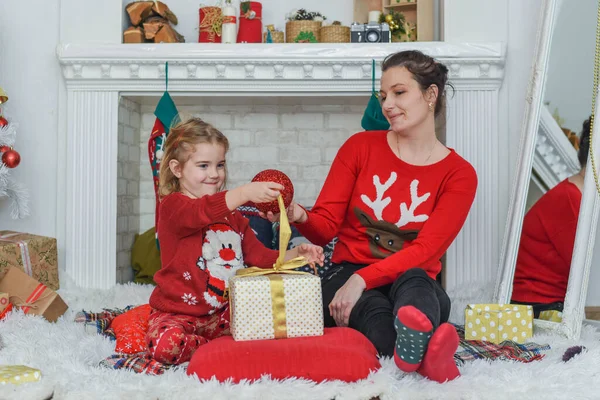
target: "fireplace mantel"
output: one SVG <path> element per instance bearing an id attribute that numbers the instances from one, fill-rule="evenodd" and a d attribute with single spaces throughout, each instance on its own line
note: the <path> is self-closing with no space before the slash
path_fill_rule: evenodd
<path id="1" fill-rule="evenodd" d="M 165 87 L 166 61 L 169 69 L 169 91 L 191 94 L 207 92 L 236 95 L 241 92 L 248 93 L 276 93 L 280 95 L 329 95 L 334 94 L 363 95 L 371 90 L 372 59 L 379 63 L 388 54 L 405 49 L 418 49 L 449 65 L 451 81 L 467 81 L 481 86 L 492 85 L 497 87 L 503 78 L 504 64 L 503 48 L 500 43 L 480 44 L 453 44 L 441 42 L 418 42 L 412 43 L 369 44 L 239 44 L 234 45 L 194 44 L 84 45 L 67 44 L 59 46 L 57 52 L 68 88 L 83 90 L 117 90 L 121 92 L 149 92 L 162 93 Z"/>
<path id="2" fill-rule="evenodd" d="M 452 288 L 461 283 L 495 279 L 498 262 L 501 226 L 497 191 L 501 183 L 499 119 L 499 92 L 504 77 L 505 49 L 501 43 L 476 43 L 417 42 L 381 44 L 244 44 L 227 45 L 213 44 L 60 44 L 57 49 L 57 57 L 62 69 L 67 96 L 60 104 L 60 119 L 64 127 L 59 134 L 59 178 L 59 196 L 57 200 L 58 239 L 62 254 L 61 267 L 73 282 L 84 288 L 111 288 L 116 282 L 118 117 L 119 96 L 156 96 L 165 92 L 166 62 L 168 62 L 168 88 L 173 96 L 361 96 L 367 99 L 372 89 L 372 60 L 376 61 L 376 88 L 379 80 L 379 63 L 390 53 L 411 49 L 421 50 L 447 65 L 454 90 L 448 97 L 445 143 L 456 150 L 476 168 L 480 184 L 477 197 L 463 230 L 446 254 L 446 288 Z"/>

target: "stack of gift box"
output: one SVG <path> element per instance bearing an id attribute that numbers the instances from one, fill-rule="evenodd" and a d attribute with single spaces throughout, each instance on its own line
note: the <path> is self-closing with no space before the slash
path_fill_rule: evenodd
<path id="1" fill-rule="evenodd" d="M 66 312 L 68 307 L 62 299 L 55 291 L 59 289 L 59 283 L 56 239 L 31 234 L 8 231 L 0 231 L 0 319 L 13 309 L 18 308 L 28 314 L 39 315 L 51 322 L 55 321 Z"/>

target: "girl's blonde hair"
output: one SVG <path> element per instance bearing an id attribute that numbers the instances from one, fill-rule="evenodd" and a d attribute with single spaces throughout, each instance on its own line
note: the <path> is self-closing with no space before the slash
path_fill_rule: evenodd
<path id="1" fill-rule="evenodd" d="M 159 174 L 159 195 L 162 197 L 181 190 L 179 180 L 172 172 L 169 166 L 171 160 L 177 160 L 182 167 L 190 157 L 191 152 L 195 151 L 194 146 L 200 143 L 206 143 L 222 145 L 226 153 L 229 148 L 229 143 L 224 134 L 210 124 L 199 118 L 193 117 L 179 123 L 171 128 L 164 145 L 163 150 L 164 154 L 161 162 Z M 227 169 L 223 188 L 227 181 Z"/>

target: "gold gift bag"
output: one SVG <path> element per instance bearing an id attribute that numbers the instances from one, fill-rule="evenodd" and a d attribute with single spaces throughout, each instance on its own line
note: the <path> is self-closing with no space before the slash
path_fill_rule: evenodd
<path id="1" fill-rule="evenodd" d="M 499 304 L 471 304 L 466 307 L 465 314 L 465 340 L 473 340 L 486 341 L 498 344 L 507 340 L 519 343 L 524 343 L 533 336 L 533 311 L 531 305 Z"/>
<path id="2" fill-rule="evenodd" d="M 323 318 L 321 283 L 320 278 L 311 274 L 293 270 L 306 264 L 306 258 L 300 257 L 284 262 L 287 247 L 291 234 L 291 230 L 282 197 L 279 195 L 280 221 L 280 233 L 279 256 L 272 269 L 263 269 L 254 267 L 238 270 L 235 276 L 229 279 L 229 293 L 231 320 L 231 333 L 235 341 L 266 339 L 275 339 L 308 336 L 319 336 L 323 334 L 324 323 Z"/>

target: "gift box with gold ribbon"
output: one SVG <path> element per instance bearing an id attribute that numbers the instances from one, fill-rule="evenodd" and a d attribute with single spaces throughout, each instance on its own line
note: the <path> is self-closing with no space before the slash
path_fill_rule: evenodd
<path id="1" fill-rule="evenodd" d="M 231 333 L 235 341 L 266 339 L 275 339 L 323 335 L 324 328 L 321 285 L 320 278 L 305 272 L 295 271 L 294 269 L 306 264 L 306 258 L 300 257 L 284 262 L 286 250 L 291 234 L 291 230 L 281 195 L 278 200 L 280 209 L 280 230 L 279 257 L 271 270 L 254 267 L 238 270 L 235 276 L 229 279 L 229 293 L 231 320 Z"/>
<path id="2" fill-rule="evenodd" d="M 471 304 L 466 307 L 465 314 L 465 340 L 472 340 L 485 341 L 498 344 L 508 340 L 523 344 L 528 339 L 533 336 L 533 311 L 531 305 L 501 304 Z"/>

